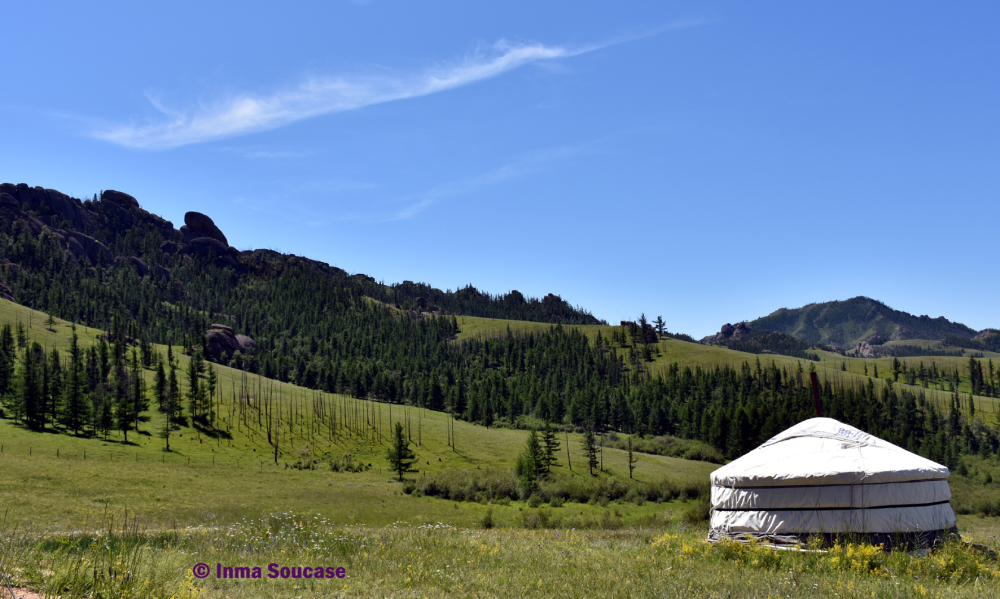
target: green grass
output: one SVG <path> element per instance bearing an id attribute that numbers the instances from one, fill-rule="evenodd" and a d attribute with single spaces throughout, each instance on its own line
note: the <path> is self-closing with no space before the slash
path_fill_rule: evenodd
<path id="1" fill-rule="evenodd" d="M 546 530 L 456 528 L 438 523 L 423 526 L 403 520 L 381 528 L 339 524 L 310 514 L 282 513 L 225 527 L 153 531 L 124 526 L 100 533 L 79 533 L 21 537 L 6 545 L 16 584 L 63 596 L 225 598 L 277 597 L 735 597 L 836 597 L 841 598 L 1000 597 L 998 560 L 957 541 L 927 556 L 895 552 L 887 554 L 865 545 L 842 548 L 825 553 L 779 552 L 763 547 L 704 543 L 705 529 L 664 521 L 659 526 L 611 530 L 550 529 Z M 345 577 L 319 580 L 267 578 L 268 566 L 343 568 Z M 217 579 L 215 565 L 260 567 L 262 579 Z M 190 573 L 197 562 L 209 565 L 209 576 L 199 581 Z M 1000 545 L 989 538 L 983 544 L 995 551 Z"/>
<path id="2" fill-rule="evenodd" d="M 545 332 L 555 325 L 545 323 L 466 316 L 456 316 L 460 329 L 458 340 L 480 337 L 490 338 L 505 334 L 508 328 L 515 333 L 538 333 Z M 565 330 L 573 329 L 582 332 L 592 339 L 596 337 L 598 330 L 607 339 L 616 327 L 608 325 L 563 325 Z"/>
<path id="3" fill-rule="evenodd" d="M 30 431 L 7 420 L 0 420 L 0 500 L 13 522 L 34 521 L 60 527 L 80 526 L 94 519 L 107 508 L 118 511 L 126 507 L 159 526 L 257 517 L 277 509 L 321 506 L 320 512 L 334 520 L 384 526 L 417 505 L 427 505 L 418 511 L 429 519 L 465 523 L 479 517 L 480 507 L 453 507 L 430 499 L 420 500 L 400 495 L 400 484 L 388 482 L 385 457 L 391 423 L 409 415 L 420 475 L 449 470 L 511 468 L 526 439 L 523 431 L 482 427 L 455 420 L 455 451 L 447 443 L 450 420 L 444 413 L 358 400 L 342 395 L 321 394 L 328 407 L 358 415 L 363 424 L 367 409 L 373 426 L 350 429 L 339 428 L 333 440 L 326 432 L 309 434 L 309 421 L 297 422 L 294 436 L 281 432 L 281 451 L 276 466 L 272 447 L 252 416 L 253 430 L 249 430 L 229 414 L 233 395 L 257 397 L 256 388 L 271 389 L 286 411 L 293 403 L 304 413 L 318 393 L 291 385 L 247 375 L 241 371 L 216 365 L 223 397 L 223 418 L 219 427 L 232 437 L 214 436 L 187 426 L 172 432 L 169 453 L 160 434 L 166 418 L 154 410 L 140 426 L 140 434 L 130 431 L 127 444 L 119 431 L 107 439 Z M 679 484 L 706 479 L 716 464 L 642 454 L 635 477 L 648 481 L 671 480 Z M 70 325 L 58 320 L 53 332 L 40 327 L 45 315 L 0 299 L 0 321 L 31 323 L 29 338 L 63 350 L 69 347 Z M 580 435 L 570 433 L 568 446 L 575 473 L 567 469 L 565 433 L 557 473 L 579 477 L 585 462 Z M 347 453 L 374 467 L 370 472 L 350 474 L 329 472 L 328 462 Z M 628 476 L 627 455 L 623 450 L 604 449 L 605 476 Z M 320 460 L 318 471 L 284 467 L 303 460 Z M 78 329 L 82 346 L 95 342 L 99 331 Z M 182 391 L 187 389 L 182 375 L 190 359 L 173 348 L 180 363 Z M 146 371 L 147 384 L 152 385 L 153 372 Z M 166 346 L 153 346 L 165 356 Z"/>
<path id="4" fill-rule="evenodd" d="M 907 597 L 927 596 L 998 597 L 995 559 L 983 565 L 991 579 L 933 580 L 915 573 L 929 571 L 930 559 L 896 557 L 891 575 L 817 567 L 802 556 L 789 556 L 778 568 L 714 555 L 682 555 L 683 547 L 702 548 L 705 529 L 681 524 L 690 507 L 684 502 L 601 502 L 532 507 L 525 501 L 486 504 L 407 495 L 385 470 L 386 433 L 379 439 L 375 429 L 339 430 L 335 439 L 305 433 L 308 425 L 284 440 L 278 466 L 261 431 L 249 431 L 227 415 L 233 389 L 240 395 L 244 373 L 217 366 L 231 438 L 213 437 L 186 426 L 173 434 L 169 453 L 157 434 L 164 422 L 156 412 L 126 444 L 119 432 L 105 439 L 28 431 L 7 420 L 0 421 L 0 503 L 5 511 L 0 553 L 19 585 L 64 596 L 228 598 L 326 596 L 437 597 L 441 596 L 720 597 L 770 596 Z M 457 452 L 448 447 L 445 414 L 409 409 L 421 476 L 511 467 L 526 438 L 524 431 L 485 428 L 455 421 Z M 349 577 L 332 581 L 193 579 L 189 570 L 196 563 L 235 565 L 343 565 Z M 641 454 L 635 477 L 650 482 L 673 480 L 678 486 L 705 480 L 716 464 Z M 758 356 L 669 339 L 660 342 L 659 369 L 676 360 L 683 365 L 737 364 Z M 52 348 L 67 349 L 70 327 L 60 321 L 53 332 L 43 329 L 44 315 L 0 300 L 0 320 L 31 322 L 30 337 Z M 960 515 L 962 536 L 996 549 L 1000 519 Z M 389 431 L 389 406 L 324 394 L 327 404 L 360 413 L 367 407 L 381 430 Z M 956 491 L 974 498 L 993 489 L 976 482 L 995 465 L 970 459 L 970 477 L 956 477 Z M 295 386 L 260 380 L 285 405 L 307 406 L 313 393 Z M 558 477 L 584 480 L 580 435 L 569 435 L 575 473 L 566 468 L 564 434 Z M 353 474 L 331 472 L 326 462 L 349 452 L 374 469 Z M 620 478 L 628 476 L 625 452 L 604 448 L 604 469 Z M 463 334 L 492 334 L 486 318 L 464 324 Z M 119 577 L 94 580 L 93 570 L 129 572 L 127 584 Z M 302 459 L 321 461 L 317 470 L 284 467 Z M 677 552 L 655 542 L 666 532 L 676 536 Z M 80 328 L 81 343 L 92 343 L 99 332 Z M 793 367 L 797 360 L 779 356 L 760 357 Z M 480 524 L 489 512 L 496 528 L 481 531 Z M 824 369 L 837 363 L 831 357 L 818 364 Z M 833 369 L 831 376 L 862 378 Z M 401 407 L 394 406 L 393 420 L 402 418 Z M 189 360 L 175 348 L 183 369 Z"/>

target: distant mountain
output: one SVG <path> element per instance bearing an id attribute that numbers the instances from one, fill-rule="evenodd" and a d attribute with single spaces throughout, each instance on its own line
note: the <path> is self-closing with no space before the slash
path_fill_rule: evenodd
<path id="1" fill-rule="evenodd" d="M 748 323 L 752 329 L 785 333 L 811 345 L 835 345 L 845 349 L 854 348 L 859 342 L 866 341 L 876 344 L 897 340 L 916 339 L 941 340 L 945 338 L 970 339 L 977 335 L 977 331 L 959 323 L 952 322 L 942 316 L 933 319 L 927 315 L 917 316 L 891 308 L 883 303 L 867 297 L 859 296 L 848 300 L 809 304 L 797 309 L 783 308 Z"/>

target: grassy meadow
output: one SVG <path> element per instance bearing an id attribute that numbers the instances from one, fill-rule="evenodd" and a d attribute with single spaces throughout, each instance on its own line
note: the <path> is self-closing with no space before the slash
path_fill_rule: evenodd
<path id="1" fill-rule="evenodd" d="M 863 548 L 851 553 L 804 554 L 703 544 L 706 528 L 696 514 L 699 502 L 684 494 L 651 502 L 632 494 L 614 499 L 598 493 L 585 502 L 531 499 L 455 501 L 420 493 L 422 481 L 455 477 L 458 482 L 512 467 L 526 440 L 524 431 L 476 426 L 433 412 L 318 393 L 216 365 L 220 390 L 218 431 L 181 426 L 170 435 L 170 451 L 165 451 L 164 417 L 153 409 L 126 442 L 120 431 L 105 438 L 32 431 L 0 419 L 0 560 L 19 587 L 61 597 L 480 597 L 715 597 L 826 596 L 849 597 L 1000 597 L 998 559 L 960 544 L 930 556 L 876 555 Z M 586 471 L 580 434 L 562 434 L 557 479 L 567 486 L 629 480 L 626 452 L 604 447 L 603 470 L 594 482 Z M 666 484 L 685 489 L 706 482 L 716 464 L 641 453 L 635 472 L 636 484 Z M 701 367 L 755 360 L 758 356 L 670 339 L 659 341 L 660 356 L 649 366 L 655 371 L 672 363 Z M 62 350 L 69 348 L 70 324 L 57 320 L 51 331 L 44 325 L 45 315 L 0 299 L 0 321 L 25 323 L 31 340 Z M 391 424 L 406 421 L 418 460 L 409 488 L 394 480 L 384 459 Z M 973 502 L 999 493 L 997 483 L 984 483 L 987 472 L 1000 482 L 1000 463 L 971 460 L 968 477 L 953 477 L 955 491 Z M 959 516 L 962 537 L 998 552 L 1000 518 Z M 267 579 L 266 566 L 344 567 L 344 579 Z M 255 409 L 265 398 L 284 409 L 277 460 Z M 458 316 L 463 336 L 502 334 L 508 322 Z M 263 567 L 263 579 L 216 579 L 214 565 Z M 816 365 L 830 376 L 865 380 L 852 363 L 844 372 L 831 354 Z M 329 465 L 347 455 L 370 468 L 360 472 L 334 472 Z M 78 327 L 81 345 L 94 343 L 100 331 Z M 197 580 L 191 568 L 198 562 L 212 565 L 211 576 Z M 781 356 L 759 356 L 792 368 L 799 361 Z M 311 415 L 317 404 L 328 417 L 318 420 Z M 183 372 L 189 359 L 174 347 Z M 510 323 L 521 330 L 550 325 Z M 580 326 L 590 336 L 603 327 Z M 448 442 L 453 427 L 455 448 Z"/>

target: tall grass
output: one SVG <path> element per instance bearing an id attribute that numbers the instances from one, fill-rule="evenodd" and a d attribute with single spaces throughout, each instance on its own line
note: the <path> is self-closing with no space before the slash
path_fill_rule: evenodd
<path id="1" fill-rule="evenodd" d="M 387 527 L 344 526 L 304 514 L 284 513 L 217 528 L 197 528 L 174 531 L 143 531 L 133 523 L 93 532 L 3 537 L 15 584 L 59 597 L 121 597 L 229 599 L 353 596 L 408 597 L 478 596 L 485 597 L 698 597 L 831 596 L 846 597 L 1000 597 L 1000 566 L 995 555 L 953 540 L 931 554 L 888 553 L 867 545 L 836 545 L 824 553 L 777 551 L 756 544 L 704 543 L 705 528 L 671 525 L 664 531 L 635 528 L 621 530 L 523 529 L 461 529 L 441 524 L 414 526 L 402 521 Z M 266 572 L 267 565 L 344 567 L 344 579 L 215 579 L 216 565 L 260 567 Z M 194 579 L 191 568 L 198 562 L 210 565 L 212 574 L 205 579 Z M 543 507 L 534 514 L 559 511 Z"/>

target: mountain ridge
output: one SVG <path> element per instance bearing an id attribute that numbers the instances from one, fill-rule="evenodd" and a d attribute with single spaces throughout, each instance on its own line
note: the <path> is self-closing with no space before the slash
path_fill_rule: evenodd
<path id="1" fill-rule="evenodd" d="M 864 296 L 858 296 L 847 300 L 811 303 L 799 308 L 781 308 L 763 317 L 747 322 L 750 328 L 787 334 L 812 345 L 829 345 L 844 348 L 853 347 L 862 342 L 878 342 L 923 339 L 939 340 L 949 337 L 970 339 L 981 333 L 961 323 L 953 322 L 942 316 L 933 319 L 927 315 L 915 316 L 909 313 L 891 308 L 883 302 Z"/>
<path id="2" fill-rule="evenodd" d="M 191 211 L 185 215 L 185 224 L 176 230 L 172 222 L 143 209 L 135 197 L 117 190 L 105 190 L 91 199 L 81 200 L 55 190 L 24 184 L 1 183 L 0 188 L 0 220 L 11 226 L 19 223 L 36 238 L 46 234 L 61 248 L 67 262 L 82 269 L 85 276 L 93 276 L 101 265 L 132 266 L 142 279 L 149 273 L 168 281 L 173 279 L 172 271 L 183 265 L 205 262 L 240 276 L 250 274 L 269 276 L 289 268 L 319 270 L 340 285 L 359 288 L 365 294 L 391 300 L 397 306 L 420 313 L 499 317 L 556 324 L 602 324 L 600 320 L 579 306 L 573 306 L 551 292 L 542 298 L 526 297 L 516 290 L 496 295 L 482 292 L 471 285 L 454 291 L 443 291 L 427 284 L 405 281 L 391 285 L 378 284 L 375 278 L 365 274 L 350 274 L 345 270 L 317 260 L 266 249 L 240 251 L 229 245 L 225 235 L 206 214 Z M 0 267 L 6 284 L 16 290 L 19 265 L 0 255 Z M 17 295 L 0 286 L 0 292 L 13 298 Z"/>

